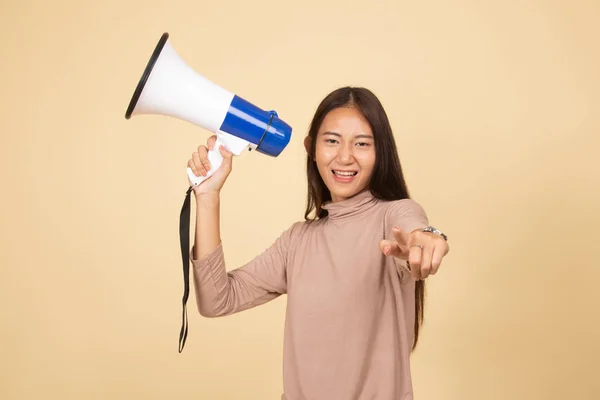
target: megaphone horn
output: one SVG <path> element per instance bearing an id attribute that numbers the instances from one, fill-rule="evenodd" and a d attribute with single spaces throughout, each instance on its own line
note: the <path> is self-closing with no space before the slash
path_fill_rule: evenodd
<path id="1" fill-rule="evenodd" d="M 246 149 L 254 149 L 263 154 L 276 157 L 283 151 L 291 139 L 292 129 L 288 124 L 279 118 L 275 110 L 265 111 L 237 95 L 224 89 L 198 73 L 183 62 L 171 45 L 168 33 L 164 33 L 156 46 L 136 87 L 125 114 L 126 120 L 135 115 L 150 114 L 169 116 L 195 124 L 216 134 L 217 140 L 214 148 L 209 153 L 211 169 L 206 176 L 195 176 L 190 168 L 187 169 L 190 181 L 195 187 L 212 175 L 223 161 L 218 146 L 223 145 L 235 155 L 240 155 Z"/>

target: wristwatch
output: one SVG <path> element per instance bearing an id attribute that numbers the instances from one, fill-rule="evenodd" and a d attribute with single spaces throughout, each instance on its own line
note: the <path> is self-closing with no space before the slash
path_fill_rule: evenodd
<path id="1" fill-rule="evenodd" d="M 421 229 L 421 231 L 426 232 L 428 232 L 440 235 L 447 241 L 447 235 L 446 235 L 437 229 L 432 226 L 428 226 L 428 227 Z"/>

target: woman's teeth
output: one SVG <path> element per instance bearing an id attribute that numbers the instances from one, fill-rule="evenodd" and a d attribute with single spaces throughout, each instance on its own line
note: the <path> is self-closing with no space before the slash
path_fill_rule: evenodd
<path id="1" fill-rule="evenodd" d="M 355 171 L 341 171 L 333 170 L 334 174 L 341 177 L 351 177 L 356 175 L 358 173 Z"/>

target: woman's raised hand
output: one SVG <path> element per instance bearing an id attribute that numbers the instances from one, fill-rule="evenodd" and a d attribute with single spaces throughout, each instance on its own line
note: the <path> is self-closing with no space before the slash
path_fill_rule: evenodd
<path id="1" fill-rule="evenodd" d="M 204 195 L 218 195 L 232 169 L 232 162 L 233 154 L 227 150 L 222 145 L 218 150 L 223 158 L 222 164 L 212 175 L 197 186 L 193 187 L 196 197 Z M 208 152 L 213 150 L 217 139 L 216 134 L 208 138 L 206 146 L 200 145 L 196 151 L 192 154 L 192 158 L 189 160 L 187 165 L 196 176 L 206 176 L 211 167 L 208 156 Z"/>

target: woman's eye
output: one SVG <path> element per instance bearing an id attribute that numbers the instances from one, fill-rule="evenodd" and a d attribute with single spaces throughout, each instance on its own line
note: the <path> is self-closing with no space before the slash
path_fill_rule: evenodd
<path id="1" fill-rule="evenodd" d="M 337 140 L 333 139 L 326 139 L 326 142 L 332 144 L 338 143 L 337 142 Z"/>
<path id="2" fill-rule="evenodd" d="M 364 142 L 360 142 L 356 144 L 360 147 L 364 147 L 369 146 L 369 143 Z"/>

